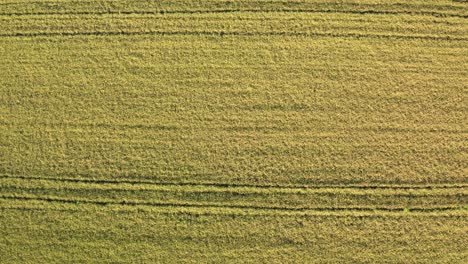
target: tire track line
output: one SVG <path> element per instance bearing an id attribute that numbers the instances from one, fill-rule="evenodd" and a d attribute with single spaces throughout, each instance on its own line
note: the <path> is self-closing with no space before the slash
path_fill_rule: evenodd
<path id="1" fill-rule="evenodd" d="M 453 184 L 416 185 L 394 185 L 390 184 L 368 185 L 359 185 L 355 184 L 341 185 L 328 184 L 318 185 L 292 185 L 288 186 L 282 185 L 265 185 L 243 184 L 228 183 L 190 182 L 163 182 L 135 180 L 124 179 L 120 180 L 109 180 L 66 178 L 47 177 L 29 176 L 7 175 L 0 175 L 0 179 L 42 180 L 65 182 L 90 183 L 103 184 L 116 184 L 147 185 L 170 186 L 179 186 L 208 187 L 233 188 L 254 188 L 269 189 L 273 188 L 282 189 L 289 189 L 293 190 L 298 189 L 364 189 L 425 189 L 429 190 L 434 189 L 461 189 L 468 188 L 468 184 L 463 183 Z"/>

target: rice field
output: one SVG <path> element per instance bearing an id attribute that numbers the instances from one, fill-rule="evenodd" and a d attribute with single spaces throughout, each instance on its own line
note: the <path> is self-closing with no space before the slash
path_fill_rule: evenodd
<path id="1" fill-rule="evenodd" d="M 440 0 L 356 0 L 342 1 L 320 0 L 183 0 L 179 1 L 119 0 L 0 0 L 0 228 L 0 263 L 454 263 L 468 263 L 468 92 L 468 2 Z"/>

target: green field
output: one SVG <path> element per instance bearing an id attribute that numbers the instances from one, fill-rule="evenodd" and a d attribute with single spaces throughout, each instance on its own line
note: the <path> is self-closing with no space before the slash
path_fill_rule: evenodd
<path id="1" fill-rule="evenodd" d="M 468 2 L 440 0 L 354 0 L 342 1 L 320 0 L 154 0 L 0 0 L 0 263 L 452 263 L 468 264 Z"/>

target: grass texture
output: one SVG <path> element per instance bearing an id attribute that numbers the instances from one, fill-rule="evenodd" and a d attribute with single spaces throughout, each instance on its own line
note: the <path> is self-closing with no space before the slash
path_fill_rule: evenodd
<path id="1" fill-rule="evenodd" d="M 444 0 L 354 0 L 342 1 L 320 0 L 183 0 L 179 1 L 79 0 L 0 0 L 0 227 L 0 263 L 468 263 L 468 215 L 468 121 L 467 96 L 468 74 L 468 2 Z"/>

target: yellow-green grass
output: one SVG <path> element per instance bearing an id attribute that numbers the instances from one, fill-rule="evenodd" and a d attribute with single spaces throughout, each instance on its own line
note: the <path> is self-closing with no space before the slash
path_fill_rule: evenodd
<path id="1" fill-rule="evenodd" d="M 342 1 L 185 1 L 44 1 L 0 0 L 0 224 L 0 263 L 166 262 L 381 263 L 466 263 L 468 256 L 466 249 L 468 186 L 468 121 L 467 109 L 468 61 L 468 3 L 445 0 L 416 1 Z"/>
<path id="2" fill-rule="evenodd" d="M 139 178 L 176 182 L 201 182 L 266 184 L 275 185 L 331 183 L 335 184 L 466 183 L 466 98 L 467 68 L 466 41 L 411 39 L 391 39 L 288 36 L 196 36 L 182 34 L 170 36 L 101 36 L 5 37 L 0 39 L 3 48 L 0 109 L 2 165 L 1 172 L 8 175 L 73 176 L 100 178 Z"/>

